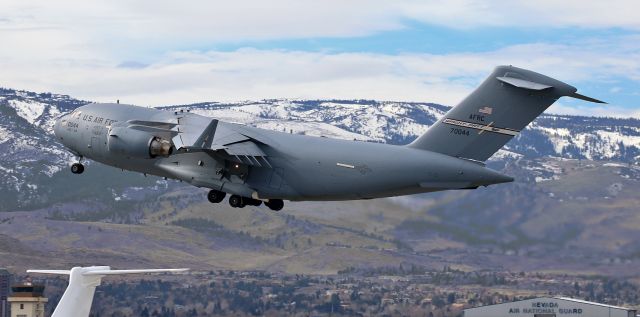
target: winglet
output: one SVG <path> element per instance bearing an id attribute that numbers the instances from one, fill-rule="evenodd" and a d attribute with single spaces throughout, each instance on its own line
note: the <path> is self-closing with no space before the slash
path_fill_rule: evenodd
<path id="1" fill-rule="evenodd" d="M 189 145 L 192 146 L 202 148 L 210 148 L 211 144 L 212 144 L 214 135 L 217 127 L 218 121 L 218 120 L 213 119 L 204 130 L 200 136 L 197 139 L 193 145 Z"/>
<path id="2" fill-rule="evenodd" d="M 577 93 L 577 92 L 573 92 L 575 93 L 569 95 L 568 97 L 570 97 L 578 99 L 596 103 L 607 104 L 606 102 L 602 101 L 583 95 Z"/>

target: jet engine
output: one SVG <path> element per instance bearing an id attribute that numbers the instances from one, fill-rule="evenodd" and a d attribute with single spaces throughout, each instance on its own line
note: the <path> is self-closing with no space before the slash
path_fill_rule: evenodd
<path id="1" fill-rule="evenodd" d="M 172 154 L 173 147 L 171 141 L 165 139 L 151 134 L 148 132 L 138 130 L 124 127 L 115 127 L 109 132 L 108 148 L 111 153 L 123 155 L 128 157 L 149 159 L 159 157 L 167 157 Z"/>

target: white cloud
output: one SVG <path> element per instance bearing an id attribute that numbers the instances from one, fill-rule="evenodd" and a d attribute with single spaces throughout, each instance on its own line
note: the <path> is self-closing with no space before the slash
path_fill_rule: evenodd
<path id="1" fill-rule="evenodd" d="M 187 3 L 172 1 L 144 0 L 140 1 L 118 0 L 99 2 L 75 0 L 50 1 L 44 0 L 23 1 L 17 0 L 7 0 L 0 13 L 0 31 L 26 31 L 40 29 L 57 29 L 61 32 L 74 35 L 78 43 L 88 44 L 120 56 L 126 50 L 133 52 L 142 51 L 147 52 L 170 47 L 199 47 L 203 44 L 296 38 L 363 36 L 381 31 L 403 28 L 399 9 L 386 0 L 326 0 L 322 1 L 308 0 L 285 0 L 263 1 L 247 0 L 225 1 L 193 0 Z"/>
<path id="2" fill-rule="evenodd" d="M 529 44 L 508 47 L 492 52 L 436 55 L 430 54 L 409 54 L 393 55 L 362 53 L 329 54 L 321 52 L 243 49 L 231 52 L 173 52 L 147 66 L 123 67 L 105 61 L 86 64 L 61 61 L 44 67 L 40 63 L 31 65 L 0 62 L 0 81 L 20 88 L 61 92 L 96 101 L 111 101 L 117 99 L 143 105 L 171 104 L 218 100 L 237 100 L 271 98 L 356 98 L 413 101 L 430 101 L 454 105 L 473 89 L 498 64 L 510 64 L 536 70 L 579 87 L 581 82 L 593 82 L 640 76 L 640 55 L 612 50 L 601 51 L 583 46 Z M 583 114 L 603 112 L 591 107 L 581 109 Z M 566 108 L 554 108 L 567 113 Z M 607 106 L 608 111 L 619 108 Z"/>
<path id="3" fill-rule="evenodd" d="M 167 0 L 122 0 L 102 1 L 62 0 L 58 1 L 40 0 L 4 0 L 0 14 L 0 30 L 20 30 L 57 29 L 82 45 L 89 44 L 97 49 L 115 54 L 143 51 L 147 52 L 165 48 L 168 44 L 174 47 L 202 47 L 203 43 L 240 42 L 250 40 L 262 40 L 325 37 L 343 37 L 360 36 L 382 31 L 403 29 L 412 21 L 458 28 L 470 28 L 486 26 L 518 27 L 541 27 L 622 28 L 640 31 L 640 20 L 637 14 L 640 10 L 640 3 L 636 0 L 585 1 L 581 0 L 540 0 L 536 1 L 524 0 L 503 1 L 459 0 L 444 1 L 428 0 L 322 0 L 274 0 L 268 1 L 246 0 L 227 1 L 193 0 L 185 3 Z"/>
<path id="4" fill-rule="evenodd" d="M 0 11 L 0 85 L 32 90 L 58 92 L 97 101 L 111 101 L 117 99 L 142 105 L 187 103 L 200 101 L 275 98 L 359 98 L 393 100 L 431 101 L 449 104 L 457 103 L 498 64 L 511 64 L 536 70 L 578 86 L 582 83 L 606 82 L 620 79 L 640 82 L 640 35 L 578 41 L 561 45 L 534 43 L 511 46 L 488 52 L 447 54 L 405 54 L 339 53 L 244 49 L 228 52 L 211 50 L 219 43 L 298 38 L 334 37 L 352 37 L 405 28 L 410 20 L 459 28 L 486 26 L 519 27 L 576 27 L 592 28 L 615 27 L 639 30 L 638 2 L 612 0 L 605 3 L 594 1 L 485 1 L 455 0 L 444 3 L 430 0 L 337 0 L 211 1 L 199 0 L 179 4 L 173 1 L 133 1 L 117 0 L 105 2 L 70 0 L 53 1 L 39 0 L 27 1 L 5 0 Z M 579 109 L 588 113 L 600 113 L 606 109 L 629 113 L 621 107 Z M 568 108 L 555 107 L 559 111 L 572 111 Z"/>
<path id="5" fill-rule="evenodd" d="M 634 0 L 585 1 L 581 0 L 539 0 L 535 1 L 527 0 L 496 1 L 468 0 L 452 0 L 444 2 L 435 0 L 410 0 L 398 2 L 398 6 L 404 8 L 403 13 L 408 17 L 424 22 L 456 28 L 469 28 L 486 26 L 515 27 L 540 27 L 544 28 L 553 27 L 617 28 L 640 29 L 640 20 L 637 13 L 640 9 L 640 3 Z"/>
<path id="6" fill-rule="evenodd" d="M 552 105 L 546 112 L 548 113 L 569 115 L 588 116 L 610 117 L 627 118 L 631 117 L 640 118 L 640 109 L 635 108 L 626 108 L 613 105 L 584 103 L 586 104 L 568 106 L 561 101 Z"/>

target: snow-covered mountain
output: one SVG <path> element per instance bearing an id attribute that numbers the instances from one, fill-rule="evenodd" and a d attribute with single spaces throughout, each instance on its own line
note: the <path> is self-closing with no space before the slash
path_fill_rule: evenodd
<path id="1" fill-rule="evenodd" d="M 51 178 L 66 167 L 66 163 L 72 156 L 52 138 L 54 118 L 60 114 L 86 103 L 66 96 L 47 93 L 43 94 L 5 89 L 0 89 L 0 176 L 3 180 L 0 184 L 0 198 L 4 198 L 2 202 L 15 207 L 11 202 L 37 201 L 42 199 L 39 185 L 46 180 Z"/>
<path id="2" fill-rule="evenodd" d="M 430 103 L 382 102 L 367 100 L 265 100 L 258 102 L 248 102 L 228 104 L 222 103 L 207 103 L 179 106 L 162 107 L 169 110 L 183 109 L 220 119 L 248 124 L 263 128 L 300 133 L 401 144 L 408 143 L 426 131 L 428 127 L 445 114 L 450 108 L 446 106 Z M 506 150 L 531 158 L 549 156 L 571 158 L 601 160 L 617 160 L 627 162 L 637 162 L 640 158 L 640 119 L 624 119 L 553 115 L 545 114 L 540 117 L 519 135 L 506 145 Z"/>
<path id="3" fill-rule="evenodd" d="M 439 118 L 445 114 L 449 107 L 430 103 L 384 102 L 368 100 L 264 100 L 257 102 L 225 103 L 207 103 L 160 107 L 169 110 L 182 109 L 228 121 L 244 123 L 258 127 L 294 133 L 399 144 L 406 144 L 422 133 Z M 55 118 L 62 113 L 70 111 L 88 102 L 61 95 L 0 89 L 0 176 L 4 181 L 0 183 L 0 197 L 5 203 L 2 209 L 28 208 L 66 199 L 69 192 L 59 188 L 66 186 L 81 186 L 89 195 L 92 182 L 71 177 L 65 168 L 73 158 L 52 138 L 52 128 Z M 548 115 L 544 115 L 538 119 L 507 145 L 506 151 L 502 151 L 493 158 L 499 161 L 506 157 L 538 158 L 547 156 L 596 160 L 610 160 L 635 164 L 640 158 L 640 120 Z M 112 175 L 101 176 L 103 187 L 119 188 L 123 190 L 128 184 Z M 113 177 L 113 184 L 108 182 L 109 177 Z"/>

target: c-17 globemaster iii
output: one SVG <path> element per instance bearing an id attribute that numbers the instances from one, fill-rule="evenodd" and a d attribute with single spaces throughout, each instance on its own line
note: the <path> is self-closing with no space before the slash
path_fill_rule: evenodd
<path id="1" fill-rule="evenodd" d="M 283 200 L 308 201 L 357 200 L 457 189 L 469 189 L 513 181 L 513 178 L 486 167 L 484 163 L 489 158 L 560 97 L 566 96 L 593 102 L 603 102 L 576 93 L 577 89 L 562 82 L 535 72 L 511 66 L 498 66 L 481 85 L 413 142 L 404 146 L 316 137 L 272 131 L 227 122 L 182 111 L 168 111 L 122 104 L 88 104 L 60 117 L 55 124 L 55 135 L 80 161 L 71 166 L 72 173 L 83 173 L 82 159 L 86 158 L 118 168 L 184 181 L 195 186 L 209 188 L 208 199 L 215 204 L 221 202 L 228 192 L 230 206 L 237 207 L 264 204 L 275 211 L 283 208 Z"/>

